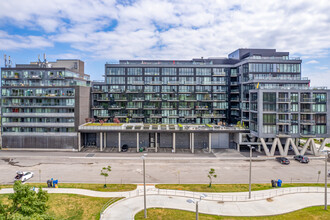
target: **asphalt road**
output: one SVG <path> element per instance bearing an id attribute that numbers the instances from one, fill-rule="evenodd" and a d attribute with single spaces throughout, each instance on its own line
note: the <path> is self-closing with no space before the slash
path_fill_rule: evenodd
<path id="1" fill-rule="evenodd" d="M 61 182 L 94 183 L 104 183 L 104 177 L 100 175 L 101 168 L 111 164 L 112 170 L 108 179 L 109 183 L 142 183 L 143 179 L 142 174 L 142 166 L 141 153 L 119 153 L 69 152 L 37 152 L 15 151 L 0 151 L 0 184 L 5 184 L 12 183 L 16 171 L 31 171 L 36 174 L 29 182 L 46 182 L 46 180 L 52 178 L 57 179 Z M 218 176 L 213 183 L 248 183 L 249 163 L 248 152 L 239 153 L 235 151 L 219 151 L 214 154 L 207 154 L 203 153 L 195 154 L 190 154 L 152 153 L 147 155 L 146 165 L 147 183 L 208 183 L 207 174 L 210 168 L 214 168 Z M 271 179 L 281 179 L 285 182 L 324 182 L 324 160 L 321 158 L 312 158 L 310 164 L 300 164 L 299 162 L 292 160 L 290 165 L 281 165 L 273 159 L 267 159 L 264 157 L 257 157 L 255 152 L 252 165 L 252 182 L 257 183 L 270 183 Z M 321 173 L 318 181 L 318 171 L 321 171 Z"/>

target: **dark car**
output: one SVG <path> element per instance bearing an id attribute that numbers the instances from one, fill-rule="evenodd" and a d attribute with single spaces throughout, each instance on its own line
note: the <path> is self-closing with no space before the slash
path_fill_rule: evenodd
<path id="1" fill-rule="evenodd" d="M 294 159 L 300 162 L 301 163 L 309 163 L 309 158 L 305 156 L 300 155 L 296 155 L 295 154 Z"/>
<path id="2" fill-rule="evenodd" d="M 128 145 L 124 144 L 121 149 L 122 152 L 127 152 L 128 150 Z"/>
<path id="3" fill-rule="evenodd" d="M 276 157 L 276 159 L 279 163 L 287 165 L 291 163 L 290 162 L 286 157 Z"/>

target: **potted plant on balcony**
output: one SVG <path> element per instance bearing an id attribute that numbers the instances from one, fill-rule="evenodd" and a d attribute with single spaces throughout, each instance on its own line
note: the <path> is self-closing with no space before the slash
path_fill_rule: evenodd
<path id="1" fill-rule="evenodd" d="M 17 72 L 15 72 L 15 78 L 19 78 L 19 73 Z"/>

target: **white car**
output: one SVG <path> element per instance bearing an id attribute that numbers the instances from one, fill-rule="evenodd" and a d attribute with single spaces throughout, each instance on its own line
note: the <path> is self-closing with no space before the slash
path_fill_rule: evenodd
<path id="1" fill-rule="evenodd" d="M 20 181 L 24 182 L 33 177 L 34 173 L 29 171 L 25 172 L 19 171 L 16 172 L 17 176 L 16 174 L 14 182 L 15 181 L 22 180 Z"/>

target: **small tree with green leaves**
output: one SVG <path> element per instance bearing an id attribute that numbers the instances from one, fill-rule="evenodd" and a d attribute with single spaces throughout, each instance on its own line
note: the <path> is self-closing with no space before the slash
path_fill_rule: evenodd
<path id="1" fill-rule="evenodd" d="M 111 171 L 111 166 L 107 166 L 109 167 L 103 167 L 101 170 L 101 171 L 100 175 L 103 176 L 104 176 L 105 180 L 104 188 L 108 187 L 107 186 L 106 183 L 106 179 L 109 175 L 109 174 Z"/>
<path id="2" fill-rule="evenodd" d="M 9 220 L 25 220 L 29 219 L 44 220 L 49 220 L 54 218 L 46 214 L 48 207 L 47 202 L 49 198 L 48 193 L 39 188 L 38 192 L 32 190 L 31 186 L 22 184 L 21 181 L 16 181 L 13 187 L 14 193 L 9 195 L 9 204 L 2 204 L 0 199 L 0 219 Z"/>
<path id="3" fill-rule="evenodd" d="M 215 173 L 215 169 L 211 168 L 210 169 L 210 170 L 208 174 L 208 176 L 210 183 L 209 181 L 209 186 L 211 189 L 212 185 L 212 180 L 213 178 L 217 178 L 217 175 Z"/>

